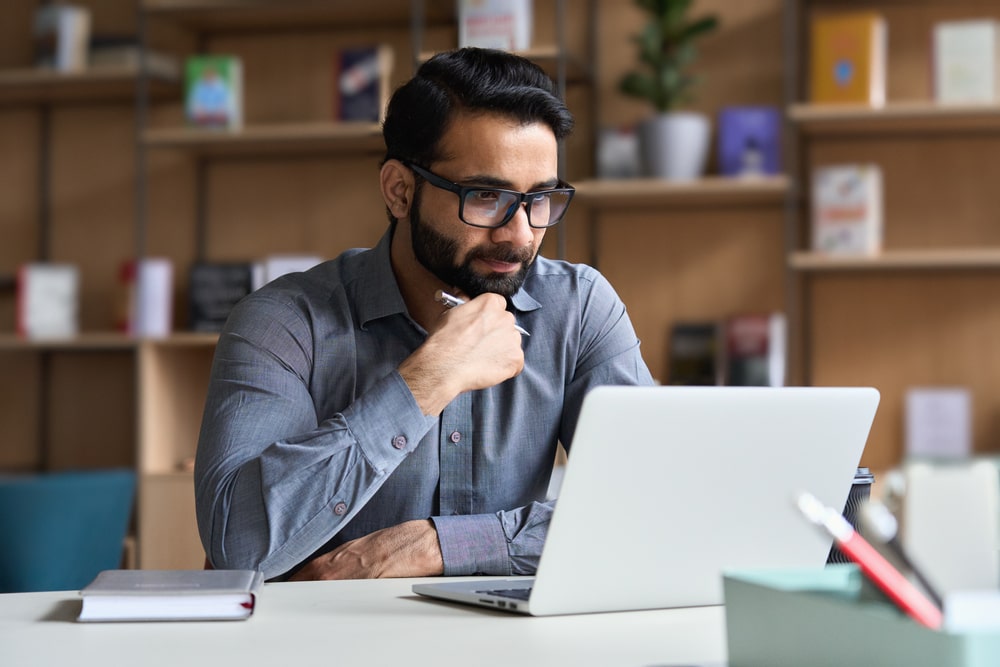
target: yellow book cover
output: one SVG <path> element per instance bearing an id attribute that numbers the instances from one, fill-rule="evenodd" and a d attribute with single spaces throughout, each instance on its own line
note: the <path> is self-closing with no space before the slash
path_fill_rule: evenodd
<path id="1" fill-rule="evenodd" d="M 876 12 L 852 12 L 850 13 L 822 14 L 814 17 L 811 26 L 810 63 L 810 101 L 814 103 L 848 103 L 882 105 L 885 100 L 886 30 L 884 18 Z"/>

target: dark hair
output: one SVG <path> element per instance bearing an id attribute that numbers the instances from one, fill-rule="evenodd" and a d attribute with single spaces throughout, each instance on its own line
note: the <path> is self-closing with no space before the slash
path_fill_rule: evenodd
<path id="1" fill-rule="evenodd" d="M 551 78 L 536 64 L 524 58 L 504 51 L 469 47 L 437 54 L 422 65 L 412 79 L 396 90 L 389 102 L 383 124 L 383 135 L 386 146 L 385 160 L 398 159 L 427 167 L 442 157 L 439 153 L 439 144 L 452 119 L 460 112 L 493 113 L 513 118 L 525 124 L 541 122 L 550 127 L 557 139 L 563 139 L 571 132 L 574 121 Z"/>

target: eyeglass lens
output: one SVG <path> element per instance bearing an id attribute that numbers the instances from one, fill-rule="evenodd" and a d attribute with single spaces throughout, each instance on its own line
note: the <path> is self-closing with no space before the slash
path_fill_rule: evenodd
<path id="1" fill-rule="evenodd" d="M 463 217 L 467 223 L 480 226 L 489 227 L 500 225 L 514 215 L 519 198 L 517 194 L 494 190 L 470 190 L 465 194 Z M 540 193 L 525 200 L 528 218 L 531 225 L 535 227 L 545 227 L 557 223 L 564 214 L 571 196 L 564 192 L 553 192 L 551 193 Z"/>

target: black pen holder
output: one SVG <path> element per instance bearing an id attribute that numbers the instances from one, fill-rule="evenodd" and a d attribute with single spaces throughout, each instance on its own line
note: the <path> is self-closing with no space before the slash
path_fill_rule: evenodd
<path id="1" fill-rule="evenodd" d="M 870 498 L 871 486 L 874 480 L 874 476 L 867 467 L 858 467 L 854 479 L 843 513 L 845 517 L 855 530 L 859 530 L 859 515 L 861 506 Z M 834 545 L 828 554 L 827 563 L 850 563 L 851 561 Z"/>

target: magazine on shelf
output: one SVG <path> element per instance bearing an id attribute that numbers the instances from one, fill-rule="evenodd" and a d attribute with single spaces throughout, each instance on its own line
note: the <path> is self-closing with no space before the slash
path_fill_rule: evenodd
<path id="1" fill-rule="evenodd" d="M 812 19 L 810 38 L 810 59 L 809 76 L 810 102 L 817 104 L 831 104 L 852 103 L 879 106 L 884 104 L 886 95 L 887 30 L 885 19 L 875 11 L 839 12 L 819 14 Z"/>
<path id="2" fill-rule="evenodd" d="M 251 292 L 253 279 L 253 266 L 251 262 L 211 262 L 203 261 L 194 263 L 189 274 L 189 329 L 199 332 L 218 332 L 222 330 L 235 304 Z"/>
<path id="3" fill-rule="evenodd" d="M 721 334 L 719 323 L 715 321 L 686 321 L 675 323 L 671 328 L 669 344 L 668 375 L 667 383 L 671 385 L 722 385 Z"/>
<path id="4" fill-rule="evenodd" d="M 528 49 L 531 45 L 533 20 L 532 0 L 458 0 L 459 46 L 463 47 L 470 46 L 515 51 Z"/>
<path id="5" fill-rule="evenodd" d="M 749 177 L 778 174 L 781 169 L 781 142 L 782 116 L 778 108 L 770 106 L 736 106 L 723 108 L 719 113 L 718 124 L 718 155 L 719 173 L 725 176 Z"/>
<path id="6" fill-rule="evenodd" d="M 787 351 L 786 319 L 783 313 L 744 313 L 728 317 L 724 323 L 725 351 L 725 384 L 739 386 L 764 386 L 779 387 L 784 385 Z"/>
<path id="7" fill-rule="evenodd" d="M 241 59 L 235 56 L 227 55 L 201 55 L 189 57 L 185 63 L 185 113 L 187 121 L 190 125 L 198 127 L 236 130 L 242 126 L 243 106 L 242 81 L 243 77 Z"/>
<path id="8" fill-rule="evenodd" d="M 1000 21 L 982 20 L 949 21 L 936 24 L 933 30 L 933 76 L 935 101 L 945 103 L 987 103 L 997 101 L 1000 96 Z"/>
<path id="9" fill-rule="evenodd" d="M 62 72 L 79 72 L 87 68 L 87 53 L 91 30 L 91 11 L 86 7 L 62 3 L 47 3 L 42 5 L 35 11 L 33 28 L 35 45 L 35 64 L 40 67 L 53 69 Z"/>
<path id="10" fill-rule="evenodd" d="M 812 184 L 812 249 L 823 253 L 845 255 L 873 255 L 881 251 L 883 231 L 883 213 L 882 176 L 879 166 L 874 164 L 823 165 L 814 170 Z"/>
<path id="11" fill-rule="evenodd" d="M 343 121 L 357 121 L 378 122 L 382 120 L 390 94 L 390 82 L 394 59 L 393 48 L 386 44 L 341 49 L 336 56 L 334 84 L 335 96 L 334 104 L 337 119 Z"/>
<path id="12" fill-rule="evenodd" d="M 79 330 L 79 305 L 80 277 L 78 267 L 72 264 L 39 262 L 23 264 L 19 269 L 16 280 L 17 330 L 21 336 L 30 339 L 64 338 L 76 335 Z"/>
<path id="13" fill-rule="evenodd" d="M 138 261 L 131 260 L 123 262 L 120 268 L 119 278 L 122 295 L 121 310 L 118 329 L 130 335 L 140 337 L 166 337 L 172 332 L 173 306 L 173 262 L 166 258 L 144 258 Z"/>

